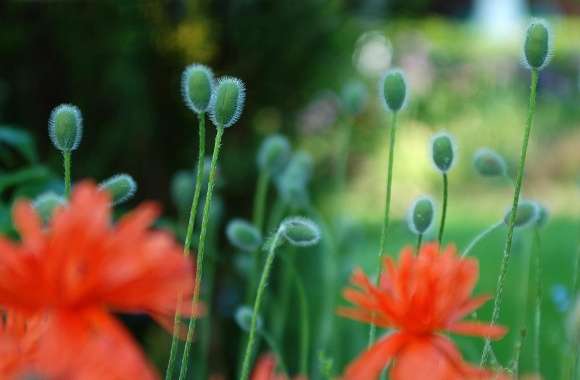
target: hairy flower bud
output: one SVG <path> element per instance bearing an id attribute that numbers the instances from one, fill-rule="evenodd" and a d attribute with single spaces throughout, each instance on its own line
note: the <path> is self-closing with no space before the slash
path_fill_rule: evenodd
<path id="1" fill-rule="evenodd" d="M 58 207 L 65 206 L 66 202 L 65 198 L 62 197 L 53 192 L 47 192 L 37 197 L 33 203 L 33 206 L 45 224 L 50 221 L 55 210 Z"/>
<path id="2" fill-rule="evenodd" d="M 409 210 L 407 220 L 409 228 L 414 234 L 420 235 L 425 233 L 433 224 L 435 211 L 434 201 L 429 196 L 421 196 L 414 201 Z"/>
<path id="3" fill-rule="evenodd" d="M 503 157 L 493 150 L 488 148 L 481 148 L 475 152 L 473 163 L 474 167 L 478 174 L 486 177 L 490 177 L 503 176 L 507 175 L 507 166 Z"/>
<path id="4" fill-rule="evenodd" d="M 226 235 L 230 243 L 237 248 L 243 251 L 249 252 L 253 252 L 259 248 L 262 243 L 262 237 L 260 231 L 253 225 L 247 221 L 240 219 L 235 219 L 230 221 L 226 229 Z"/>
<path id="5" fill-rule="evenodd" d="M 394 69 L 388 71 L 383 77 L 380 83 L 379 91 L 381 100 L 384 102 L 385 109 L 395 112 L 400 111 L 405 105 L 407 97 L 407 83 L 403 72 L 398 69 Z"/>
<path id="6" fill-rule="evenodd" d="M 235 313 L 235 320 L 237 324 L 243 331 L 248 332 L 250 331 L 253 312 L 251 307 L 245 305 L 238 308 Z M 256 329 L 259 331 L 261 331 L 263 323 L 261 316 L 257 314 Z"/>
<path id="7" fill-rule="evenodd" d="M 431 156 L 434 166 L 442 173 L 447 173 L 452 167 L 454 165 L 457 148 L 453 137 L 448 132 L 438 132 L 432 137 L 430 146 L 431 150 Z"/>
<path id="8" fill-rule="evenodd" d="M 122 203 L 133 197 L 137 189 L 137 185 L 134 179 L 130 175 L 126 174 L 117 174 L 102 182 L 99 186 L 101 190 L 108 192 L 111 198 L 111 204 L 116 205 Z"/>
<path id="9" fill-rule="evenodd" d="M 261 171 L 265 171 L 271 176 L 275 176 L 282 172 L 290 160 L 291 152 L 291 147 L 289 141 L 285 136 L 276 134 L 268 137 L 265 139 L 260 147 L 257 158 L 258 166 Z"/>
<path id="10" fill-rule="evenodd" d="M 312 246 L 318 243 L 321 237 L 320 228 L 312 221 L 303 217 L 289 217 L 282 221 L 280 228 L 285 239 L 292 245 L 302 247 Z"/>
<path id="11" fill-rule="evenodd" d="M 223 77 L 218 79 L 217 83 L 211 98 L 210 105 L 210 117 L 215 126 L 221 128 L 228 128 L 237 122 L 241 115 L 244 106 L 245 96 L 245 85 L 240 79 L 231 77 Z"/>
<path id="12" fill-rule="evenodd" d="M 70 152 L 76 150 L 80 143 L 82 136 L 82 116 L 80 110 L 76 106 L 69 104 L 61 104 L 52 110 L 49 120 L 49 136 L 54 146 L 62 152 Z"/>
<path id="13" fill-rule="evenodd" d="M 209 108 L 211 96 L 214 88 L 214 76 L 212 70 L 205 65 L 197 64 L 192 64 L 185 69 L 182 74 L 181 83 L 182 96 L 187 107 L 196 113 L 205 113 Z"/>
<path id="14" fill-rule="evenodd" d="M 525 200 L 521 200 L 518 205 L 515 221 L 515 227 L 525 227 L 530 225 L 536 222 L 538 218 L 539 214 L 537 203 L 531 201 Z M 504 224 L 509 225 L 511 217 L 511 209 L 506 212 L 504 219 Z"/>
<path id="15" fill-rule="evenodd" d="M 524 61 L 527 67 L 540 70 L 547 66 L 552 57 L 552 32 L 548 23 L 544 20 L 540 19 L 536 19 L 531 22 L 527 29 L 524 45 Z"/>

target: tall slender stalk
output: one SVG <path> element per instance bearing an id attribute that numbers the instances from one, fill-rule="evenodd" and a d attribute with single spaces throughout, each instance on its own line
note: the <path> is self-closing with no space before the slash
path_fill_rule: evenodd
<path id="1" fill-rule="evenodd" d="M 252 317 L 250 327 L 249 336 L 244 356 L 240 378 L 242 380 L 247 380 L 249 376 L 251 360 L 252 359 L 255 342 L 257 319 L 259 314 L 259 310 L 261 305 L 267 282 L 275 256 L 275 251 L 282 234 L 282 228 L 279 228 L 271 241 L 268 253 L 257 289 L 256 298 L 254 303 Z"/>
<path id="2" fill-rule="evenodd" d="M 524 175 L 526 158 L 529 139 L 534 119 L 536 104 L 536 96 L 539 73 L 536 68 L 531 68 L 531 75 L 530 93 L 527 120 L 522 145 L 513 200 L 504 252 L 501 264 L 497 283 L 493 309 L 490 324 L 495 325 L 499 318 L 502 304 L 505 281 L 511 256 L 511 252 L 513 236 L 520 194 Z M 491 340 L 486 338 L 480 364 L 484 366 L 487 362 L 491 345 Z"/>
<path id="3" fill-rule="evenodd" d="M 440 246 L 442 243 L 444 230 L 446 219 L 447 208 L 448 198 L 448 177 L 446 172 L 445 171 L 442 175 L 443 179 L 443 196 L 442 211 L 439 231 L 438 236 L 438 242 Z"/>
<path id="4" fill-rule="evenodd" d="M 197 213 L 197 209 L 201 192 L 203 186 L 205 150 L 205 114 L 201 112 L 198 116 L 198 124 L 199 135 L 197 164 L 194 193 L 190 210 L 188 223 L 183 250 L 184 256 L 189 256 L 190 252 L 192 239 Z M 165 375 L 166 380 L 170 379 L 173 375 L 178 346 L 178 327 L 181 320 L 177 311 L 174 318 L 174 326 L 170 354 L 168 364 Z M 181 295 L 178 301 L 178 311 L 181 306 Z"/>
<path id="5" fill-rule="evenodd" d="M 397 112 L 392 112 L 392 124 L 390 130 L 388 162 L 387 176 L 385 205 L 383 221 L 380 240 L 378 258 L 378 272 L 376 282 L 379 283 L 382 272 L 382 265 L 384 253 L 384 247 L 388 231 L 391 196 L 392 178 L 394 154 L 397 125 Z M 376 334 L 376 326 L 371 323 L 369 334 L 368 346 L 370 346 L 374 343 Z"/>
<path id="6" fill-rule="evenodd" d="M 68 198 L 70 197 L 71 187 L 71 152 L 69 151 L 63 151 L 63 161 L 64 171 L 65 197 Z"/>
<path id="7" fill-rule="evenodd" d="M 420 251 L 422 243 L 423 235 L 424 234 L 418 234 L 417 238 L 416 249 L 417 254 Z"/>
<path id="8" fill-rule="evenodd" d="M 261 232 L 263 232 L 264 225 L 265 207 L 267 196 L 268 186 L 270 178 L 269 173 L 265 170 L 260 170 L 255 193 L 253 215 L 253 223 L 257 229 Z"/>
<path id="9" fill-rule="evenodd" d="M 194 291 L 192 302 L 193 307 L 198 303 L 200 295 L 203 274 L 206 239 L 210 210 L 215 183 L 217 164 L 223 135 L 225 127 L 217 127 L 217 133 L 215 139 L 210 168 L 207 191 L 203 211 L 201 228 L 199 240 Z M 190 318 L 186 341 L 181 363 L 179 376 L 179 380 L 184 380 L 187 375 L 189 360 L 189 356 L 191 349 L 191 341 L 195 331 L 196 323 L 197 318 Z"/>

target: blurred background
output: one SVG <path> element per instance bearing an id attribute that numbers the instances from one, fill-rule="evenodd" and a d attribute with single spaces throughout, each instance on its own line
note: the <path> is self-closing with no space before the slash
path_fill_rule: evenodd
<path id="1" fill-rule="evenodd" d="M 567 349 L 565 319 L 575 297 L 572 285 L 579 240 L 580 109 L 580 2 L 576 0 L 531 1 L 517 0 L 299 0 L 164 0 L 10 1 L 0 2 L 0 231 L 11 234 L 10 207 L 16 196 L 34 197 L 44 191 L 61 188 L 61 157 L 47 139 L 47 120 L 53 107 L 67 101 L 81 108 L 85 126 L 82 144 L 73 159 L 73 177 L 101 180 L 120 172 L 130 173 L 140 186 L 135 199 L 120 209 L 125 211 L 145 199 L 155 199 L 164 205 L 164 220 L 159 223 L 182 236 L 197 146 L 197 118 L 184 106 L 180 92 L 180 75 L 185 66 L 197 61 L 213 68 L 216 75 L 235 75 L 247 83 L 247 104 L 240 122 L 226 131 L 220 165 L 220 181 L 213 225 L 212 259 L 215 266 L 211 290 L 204 290 L 212 307 L 211 324 L 196 355 L 194 379 L 218 372 L 230 379 L 236 373 L 237 347 L 243 335 L 232 318 L 243 297 L 244 276 L 236 250 L 224 238 L 224 225 L 235 216 L 250 219 L 257 177 L 256 152 L 263 138 L 276 132 L 288 136 L 295 150 L 303 150 L 313 157 L 313 175 L 308 194 L 331 243 L 294 256 L 307 285 L 324 276 L 330 288 L 308 289 L 313 325 L 326 326 L 329 344 L 321 344 L 313 332 L 310 365 L 315 379 L 323 363 L 333 360 L 332 371 L 338 373 L 365 345 L 367 328 L 351 321 L 317 318 L 317 305 L 333 289 L 333 306 L 355 265 L 371 271 L 375 265 L 384 196 L 389 121 L 377 97 L 377 82 L 384 70 L 398 66 L 407 73 L 411 98 L 400 118 L 393 187 L 393 231 L 388 243 L 392 254 L 415 241 L 404 221 L 406 210 L 416 196 L 427 193 L 440 200 L 441 178 L 431 165 L 427 148 L 431 134 L 444 129 L 457 137 L 459 162 L 450 174 L 450 197 L 447 239 L 462 248 L 481 230 L 501 219 L 513 196 L 509 181 L 483 179 L 474 172 L 471 158 L 478 147 L 489 146 L 504 156 L 513 175 L 527 110 L 529 73 L 521 64 L 522 34 L 531 16 L 547 17 L 555 31 L 554 59 L 541 74 L 537 114 L 528 157 L 524 196 L 542 202 L 552 215 L 542 234 L 541 254 L 544 260 L 544 283 L 542 345 L 542 373 L 547 379 L 558 378 Z M 518 234 L 502 319 L 513 331 L 496 347 L 500 361 L 507 367 L 519 329 L 526 326 L 526 287 L 530 231 Z M 481 279 L 477 292 L 494 292 L 505 232 L 499 229 L 473 251 L 481 260 Z M 153 361 L 163 370 L 169 346 L 169 336 L 144 318 L 126 317 L 129 324 Z M 291 373 L 296 372 L 297 344 L 294 320 L 278 335 Z M 355 80 L 367 95 L 360 112 L 352 113 L 345 106 L 348 87 Z M 346 130 L 350 131 L 346 182 L 340 183 L 340 167 Z M 462 341 L 463 352 L 471 361 L 478 361 L 481 344 L 470 339 Z M 530 343 L 523 346 L 521 372 L 533 370 Z M 327 255 L 334 255 L 335 276 L 329 280 Z M 284 288 L 275 273 L 271 292 Z M 491 308 L 487 305 L 478 317 L 488 320 Z M 207 147 L 211 147 L 214 127 L 209 127 Z M 269 209 L 277 197 L 271 188 Z"/>

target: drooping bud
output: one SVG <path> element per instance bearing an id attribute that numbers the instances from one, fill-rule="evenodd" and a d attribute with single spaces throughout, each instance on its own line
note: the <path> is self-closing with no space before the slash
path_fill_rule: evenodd
<path id="1" fill-rule="evenodd" d="M 250 331 L 253 312 L 249 306 L 245 305 L 239 307 L 236 311 L 235 316 L 235 320 L 237 324 L 243 331 L 248 332 Z M 256 327 L 257 331 L 261 331 L 263 323 L 261 316 L 257 315 L 256 323 Z"/>
<path id="2" fill-rule="evenodd" d="M 522 200 L 518 203 L 518 207 L 516 213 L 515 222 L 514 227 L 525 227 L 536 222 L 539 215 L 538 205 L 534 202 L 526 200 Z M 510 221 L 511 217 L 511 210 L 508 210 L 504 217 L 504 221 L 505 225 L 509 226 Z"/>
<path id="3" fill-rule="evenodd" d="M 137 185 L 134 179 L 130 175 L 126 174 L 117 174 L 102 182 L 99 186 L 100 189 L 109 193 L 111 200 L 112 205 L 116 205 L 124 202 L 131 198 L 135 193 L 137 189 Z"/>
<path id="4" fill-rule="evenodd" d="M 380 82 L 379 93 L 380 91 L 380 97 L 384 104 L 387 110 L 394 112 L 400 111 L 405 105 L 407 97 L 407 83 L 403 72 L 398 69 L 392 69 L 385 74 Z"/>
<path id="5" fill-rule="evenodd" d="M 76 106 L 69 104 L 61 104 L 52 110 L 49 120 L 49 136 L 54 146 L 59 150 L 63 152 L 70 152 L 76 150 L 78 147 L 82 138 L 82 116 L 80 110 Z"/>
<path id="6" fill-rule="evenodd" d="M 409 210 L 407 220 L 409 228 L 414 234 L 421 235 L 425 233 L 433 224 L 435 211 L 434 201 L 429 196 L 421 196 L 414 201 Z"/>
<path id="7" fill-rule="evenodd" d="M 266 138 L 263 142 L 259 150 L 257 158 L 258 166 L 261 171 L 267 172 L 269 176 L 275 176 L 282 172 L 290 160 L 291 152 L 291 147 L 287 138 L 282 135 L 273 135 Z"/>
<path id="8" fill-rule="evenodd" d="M 538 215 L 536 222 L 536 226 L 540 228 L 544 227 L 547 223 L 549 219 L 549 210 L 543 205 L 537 202 L 536 203 L 537 207 Z"/>
<path id="9" fill-rule="evenodd" d="M 235 219 L 230 221 L 226 229 L 226 235 L 230 243 L 237 248 L 243 251 L 252 252 L 259 248 L 262 243 L 262 237 L 260 231 L 253 225 L 247 221 L 240 219 Z"/>
<path id="10" fill-rule="evenodd" d="M 292 245 L 300 247 L 305 247 L 314 245 L 318 243 L 321 237 L 320 228 L 312 221 L 303 217 L 289 217 L 282 221 L 281 226 L 281 231 L 286 240 Z"/>
<path id="11" fill-rule="evenodd" d="M 217 83 L 211 98 L 210 105 L 210 117 L 215 126 L 219 128 L 228 128 L 237 122 L 241 115 L 244 106 L 245 96 L 245 85 L 240 79 L 231 77 L 223 77 L 218 79 Z"/>
<path id="12" fill-rule="evenodd" d="M 351 115 L 355 116 L 359 114 L 364 108 L 366 104 L 368 97 L 368 92 L 366 86 L 362 82 L 358 81 L 349 81 L 343 88 L 341 92 L 342 104 L 346 112 Z"/>
<path id="13" fill-rule="evenodd" d="M 212 70 L 205 65 L 197 64 L 192 64 L 185 69 L 182 74 L 181 83 L 182 96 L 187 107 L 197 114 L 208 112 L 211 97 L 214 87 L 214 76 Z"/>
<path id="14" fill-rule="evenodd" d="M 507 176 L 507 166 L 503 157 L 493 150 L 488 148 L 481 148 L 477 150 L 474 156 L 474 167 L 478 174 L 487 177 Z"/>
<path id="15" fill-rule="evenodd" d="M 524 62 L 528 68 L 540 70 L 547 66 L 552 57 L 552 32 L 548 23 L 544 20 L 540 19 L 536 19 L 531 22 L 527 29 L 524 45 Z"/>
<path id="16" fill-rule="evenodd" d="M 44 223 L 48 223 L 51 219 L 54 212 L 56 208 L 66 205 L 66 200 L 62 197 L 53 192 L 48 192 L 43 194 L 42 194 L 36 198 L 32 205 Z"/>
<path id="17" fill-rule="evenodd" d="M 451 169 L 455 162 L 455 158 L 457 149 L 453 136 L 446 132 L 438 132 L 432 137 L 430 146 L 431 150 L 431 156 L 434 166 L 442 173 L 447 173 Z"/>

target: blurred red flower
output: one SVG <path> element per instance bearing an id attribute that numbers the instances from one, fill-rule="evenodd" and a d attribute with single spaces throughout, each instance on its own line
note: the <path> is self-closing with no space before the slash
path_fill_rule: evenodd
<path id="1" fill-rule="evenodd" d="M 284 374 L 277 374 L 276 371 L 277 365 L 277 361 L 275 355 L 271 353 L 267 353 L 262 355 L 258 360 L 251 377 L 251 380 L 288 380 L 289 378 Z M 294 377 L 294 380 L 306 380 L 308 379 L 304 376 L 301 375 Z"/>
<path id="2" fill-rule="evenodd" d="M 84 182 L 75 187 L 69 205 L 56 210 L 50 224 L 44 228 L 39 217 L 29 202 L 18 202 L 13 211 L 14 222 L 21 236 L 20 245 L 0 237 L 0 315 L 4 309 L 5 321 L 0 331 L 2 352 L 27 352 L 14 362 L 14 356 L 0 354 L 0 376 L 9 379 L 23 373 L 38 373 L 49 379 L 154 379 L 158 376 L 149 364 L 129 333 L 110 312 L 133 313 L 147 313 L 167 328 L 171 328 L 179 294 L 183 294 L 184 299 L 192 299 L 194 273 L 192 261 L 182 255 L 182 250 L 168 233 L 148 229 L 160 212 L 154 204 L 145 204 L 123 217 L 115 227 L 111 223 L 111 208 L 108 195 L 92 183 Z M 190 307 L 179 312 L 183 315 L 194 316 L 198 310 Z M 17 318 L 17 322 L 10 322 L 11 318 Z"/>
<path id="3" fill-rule="evenodd" d="M 379 327 L 393 329 L 391 333 L 379 340 L 349 365 L 343 377 L 348 380 L 369 380 L 378 378 L 381 371 L 393 360 L 389 373 L 392 380 L 421 380 L 486 379 L 496 375 L 465 362 L 454 343 L 442 333 L 447 332 L 463 335 L 487 337 L 494 339 L 500 339 L 507 332 L 504 327 L 469 321 L 460 321 L 467 315 L 477 309 L 488 300 L 488 296 L 470 297 L 478 278 L 478 263 L 475 259 L 458 257 L 454 246 L 449 246 L 441 253 L 437 244 L 427 244 L 415 256 L 410 248 L 403 250 L 397 267 L 392 258 L 385 258 L 384 269 L 378 288 L 359 269 L 354 272 L 351 281 L 358 289 L 346 288 L 343 296 L 353 304 L 354 308 L 340 308 L 339 312 L 342 316 L 369 323 L 374 323 Z"/>

